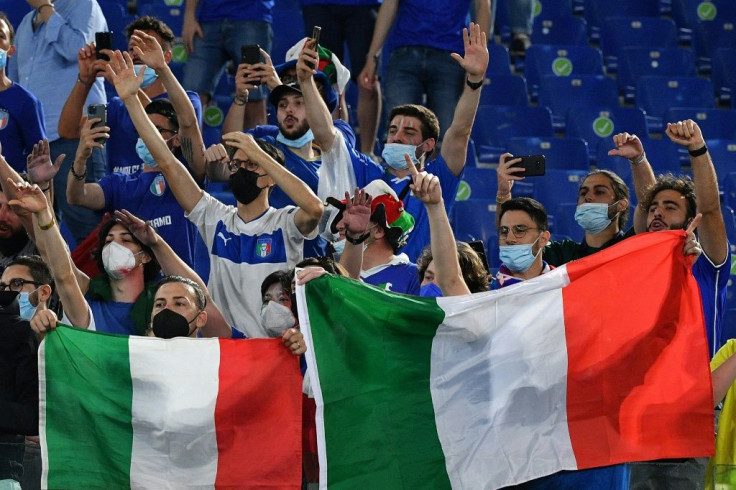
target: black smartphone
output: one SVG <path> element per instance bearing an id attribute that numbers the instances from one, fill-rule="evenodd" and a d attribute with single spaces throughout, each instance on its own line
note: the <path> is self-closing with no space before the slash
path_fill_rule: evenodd
<path id="1" fill-rule="evenodd" d="M 261 62 L 261 54 L 259 45 L 242 45 L 241 48 L 241 64 L 255 64 Z"/>
<path id="2" fill-rule="evenodd" d="M 105 32 L 95 32 L 95 43 L 96 59 L 101 59 L 109 62 L 109 56 L 101 53 L 101 50 L 106 49 L 113 50 L 113 31 L 107 31 Z"/>
<path id="3" fill-rule="evenodd" d="M 96 118 L 100 118 L 102 120 L 91 125 L 93 129 L 94 128 L 102 126 L 106 126 L 107 120 L 106 104 L 90 104 L 87 109 L 87 113 L 88 119 Z M 98 138 L 94 141 L 99 142 L 104 144 L 106 140 L 105 138 Z"/>
<path id="4" fill-rule="evenodd" d="M 321 30 L 321 27 L 315 25 L 313 29 L 312 37 L 310 39 L 314 41 L 312 44 L 314 50 L 318 50 L 317 49 L 319 42 Z M 311 68 L 314 69 L 317 68 L 311 64 L 310 63 Z"/>
<path id="5" fill-rule="evenodd" d="M 486 273 L 490 273 L 490 269 L 485 248 L 483 241 L 479 240 L 475 240 L 467 242 L 470 247 L 478 254 L 485 268 Z"/>
<path id="6" fill-rule="evenodd" d="M 521 161 L 513 165 L 515 167 L 521 167 L 525 168 L 525 171 L 522 175 L 526 177 L 535 176 L 541 176 L 545 175 L 546 169 L 546 162 L 545 155 L 528 155 L 524 156 L 515 156 L 511 158 L 521 158 Z"/>

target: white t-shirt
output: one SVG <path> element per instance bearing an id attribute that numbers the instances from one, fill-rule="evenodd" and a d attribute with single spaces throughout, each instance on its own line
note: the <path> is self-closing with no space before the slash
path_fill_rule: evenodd
<path id="1" fill-rule="evenodd" d="M 247 223 L 237 214 L 237 208 L 222 203 L 205 192 L 187 217 L 199 230 L 210 256 L 210 273 L 208 288 L 213 299 L 221 309 L 227 321 L 250 338 L 261 338 L 269 336 L 260 324 L 260 313 L 262 301 L 260 287 L 266 276 L 275 271 L 292 269 L 303 257 L 303 241 L 317 236 L 317 229 L 305 237 L 298 229 L 294 220 L 297 207 L 289 206 L 280 209 L 270 208 L 261 216 Z"/>

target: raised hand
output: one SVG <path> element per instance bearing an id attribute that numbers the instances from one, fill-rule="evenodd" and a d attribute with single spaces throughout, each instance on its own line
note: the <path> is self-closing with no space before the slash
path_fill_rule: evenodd
<path id="1" fill-rule="evenodd" d="M 317 73 L 315 67 L 317 67 L 319 62 L 319 58 L 314 41 L 311 39 L 304 43 L 296 65 L 296 70 L 297 78 L 301 81 L 305 81 Z"/>
<path id="2" fill-rule="evenodd" d="M 489 55 L 486 34 L 481 29 L 479 24 L 471 23 L 469 28 L 463 28 L 463 36 L 465 56 L 463 57 L 456 53 L 451 54 L 452 58 L 456 60 L 460 65 L 465 70 L 469 77 L 473 77 L 473 81 L 478 81 L 477 78 L 485 76 L 489 61 Z"/>
<path id="3" fill-rule="evenodd" d="M 504 153 L 500 158 L 497 169 L 497 196 L 501 197 L 510 195 L 514 182 L 525 178 L 524 176 L 525 168 L 514 165 L 522 160 L 519 158 L 514 158 L 511 153 Z"/>
<path id="4" fill-rule="evenodd" d="M 31 181 L 35 183 L 44 184 L 51 181 L 58 172 L 66 156 L 65 154 L 59 155 L 53 163 L 51 161 L 49 143 L 47 139 L 44 139 L 35 144 L 32 151 L 27 158 L 27 170 Z"/>
<path id="5" fill-rule="evenodd" d="M 442 203 L 442 193 L 438 177 L 425 171 L 419 172 L 415 166 L 408 153 L 404 155 L 413 183 L 410 185 L 413 195 L 426 205 L 433 205 Z"/>
<path id="6" fill-rule="evenodd" d="M 258 162 L 262 161 L 261 158 L 268 155 L 260 148 L 251 135 L 237 131 L 233 131 L 222 136 L 223 142 L 228 145 L 243 150 L 250 161 Z"/>
<path id="7" fill-rule="evenodd" d="M 207 148 L 204 153 L 205 161 L 207 165 L 218 165 L 225 164 L 229 163 L 229 159 L 227 151 L 223 145 L 218 143 L 219 144 L 214 144 Z"/>
<path id="8" fill-rule="evenodd" d="M 680 121 L 676 123 L 667 123 L 666 133 L 672 142 L 683 146 L 687 146 L 689 150 L 696 150 L 701 148 L 706 144 L 699 126 L 692 120 L 689 119 L 684 121 Z"/>
<path id="9" fill-rule="evenodd" d="M 136 96 L 142 82 L 145 67 L 141 68 L 138 74 L 135 73 L 133 61 L 129 53 L 116 50 L 110 54 L 110 61 L 106 66 L 106 72 L 110 78 L 120 98 L 125 99 Z"/>
<path id="10" fill-rule="evenodd" d="M 346 207 L 343 213 L 342 221 L 345 228 L 345 233 L 354 238 L 358 238 L 366 233 L 370 221 L 372 197 L 365 192 L 365 190 L 356 188 L 355 193 L 351 199 L 349 192 L 345 192 L 345 201 Z"/>
<path id="11" fill-rule="evenodd" d="M 692 256 L 692 264 L 696 261 L 702 253 L 702 249 L 694 233 L 702 217 L 702 213 L 698 213 L 691 221 L 686 230 L 687 235 L 683 252 L 687 256 Z"/>
<path id="12" fill-rule="evenodd" d="M 122 210 L 116 210 L 115 215 L 116 221 L 125 227 L 143 244 L 149 247 L 153 247 L 157 244 L 159 239 L 158 235 L 148 223 L 135 216 L 135 215 L 124 209 Z"/>
<path id="13" fill-rule="evenodd" d="M 643 146 L 640 140 L 636 135 L 623 132 L 624 133 L 619 133 L 613 136 L 613 141 L 616 148 L 608 151 L 608 156 L 617 156 L 633 160 L 641 156 L 644 152 Z"/>
<path id="14" fill-rule="evenodd" d="M 135 30 L 130 39 L 130 45 L 133 53 L 137 56 L 140 61 L 149 67 L 157 71 L 161 70 L 166 66 L 166 62 L 163 51 L 156 38 L 140 30 Z"/>
<path id="15" fill-rule="evenodd" d="M 9 206 L 17 207 L 31 213 L 37 213 L 45 210 L 48 206 L 48 202 L 43 192 L 38 185 L 32 184 L 26 182 L 18 183 L 9 178 L 7 181 L 9 185 L 15 192 L 15 198 L 8 202 Z"/>
<path id="16" fill-rule="evenodd" d="M 86 161 L 91 155 L 93 148 L 104 148 L 104 144 L 96 139 L 102 139 L 106 140 L 109 136 L 110 128 L 106 126 L 92 127 L 95 123 L 102 121 L 100 118 L 96 118 L 88 119 L 87 116 L 83 116 L 80 123 L 80 139 L 76 155 L 76 159 Z"/>
<path id="17" fill-rule="evenodd" d="M 258 75 L 262 85 L 266 85 L 269 90 L 273 90 L 277 86 L 282 84 L 269 55 L 265 50 L 261 49 L 261 54 L 264 61 L 251 65 L 246 73 L 251 72 Z"/>

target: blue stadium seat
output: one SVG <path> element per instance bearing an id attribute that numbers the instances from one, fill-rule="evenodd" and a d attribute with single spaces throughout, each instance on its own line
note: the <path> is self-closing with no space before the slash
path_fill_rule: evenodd
<path id="1" fill-rule="evenodd" d="M 584 236 L 584 231 L 577 223 L 574 218 L 575 212 L 578 204 L 573 200 L 573 202 L 559 203 L 553 211 L 554 219 L 554 229 L 550 230 L 556 235 L 562 235 L 567 236 L 576 241 L 582 240 Z M 569 199 L 573 199 L 577 196 L 570 196 Z"/>
<path id="2" fill-rule="evenodd" d="M 605 25 L 609 22 L 609 17 L 656 17 L 660 15 L 659 3 L 657 1 L 627 0 L 619 0 L 615 1 L 605 0 L 584 0 L 584 14 L 589 26 L 589 34 L 591 41 L 596 41 L 604 36 L 601 31 L 605 29 Z"/>
<path id="3" fill-rule="evenodd" d="M 736 30 L 734 26 L 736 21 L 732 20 L 721 20 L 717 19 L 712 21 L 704 22 L 699 23 L 693 32 L 693 40 L 692 45 L 697 57 L 698 68 L 701 73 L 710 73 L 712 66 L 712 57 L 716 49 L 723 47 L 731 47 L 736 46 Z"/>
<path id="4" fill-rule="evenodd" d="M 556 209 L 558 205 L 571 202 L 576 202 L 580 184 L 588 173 L 587 171 L 549 169 L 544 177 L 538 177 L 543 184 L 535 186 L 534 198 L 543 204 L 547 210 L 552 210 Z"/>
<path id="5" fill-rule="evenodd" d="M 688 153 L 686 148 L 671 142 L 665 135 L 660 139 L 640 138 L 648 159 L 653 169 L 655 174 L 671 172 L 675 174 L 683 174 L 682 167 L 690 164 Z"/>
<path id="6" fill-rule="evenodd" d="M 480 106 L 472 130 L 472 136 L 478 152 L 479 162 L 484 163 L 497 163 L 501 154 L 505 152 L 506 144 L 510 138 L 520 136 L 531 136 L 554 137 L 550 110 L 544 107 L 508 106 Z"/>
<path id="7" fill-rule="evenodd" d="M 458 187 L 458 191 L 456 197 L 456 201 L 463 201 L 469 199 L 495 199 L 497 191 L 497 177 L 496 170 L 492 168 L 465 168 L 463 177 Z"/>
<path id="8" fill-rule="evenodd" d="M 542 44 L 565 45 L 577 45 L 588 46 L 587 24 L 584 19 L 576 17 L 558 17 L 554 18 L 536 19 L 533 25 L 533 31 L 531 37 L 532 45 Z"/>
<path id="9" fill-rule="evenodd" d="M 603 75 L 603 64 L 601 50 L 588 46 L 578 46 L 532 45 L 526 50 L 524 68 L 524 72 L 530 93 L 530 100 L 537 101 L 541 77 L 545 75 L 553 75 L 561 77 L 583 75 Z"/>
<path id="10" fill-rule="evenodd" d="M 516 75 L 496 75 L 486 78 L 480 98 L 480 105 L 517 105 L 524 106 L 528 105 L 527 86 L 524 78 Z"/>
<path id="11" fill-rule="evenodd" d="M 549 107 L 553 115 L 553 123 L 556 129 L 564 129 L 566 113 L 571 107 L 614 107 L 618 105 L 618 93 L 615 81 L 611 77 L 592 75 L 583 75 L 572 77 L 560 77 L 547 75 L 542 77 L 539 96 L 539 105 Z"/>
<path id="12" fill-rule="evenodd" d="M 495 220 L 496 210 L 495 198 L 492 200 L 472 199 L 456 202 L 453 209 L 454 221 L 454 231 L 456 239 L 463 241 L 482 240 L 484 243 L 488 241 L 489 237 L 497 235 Z"/>
<path id="13" fill-rule="evenodd" d="M 704 136 L 709 139 L 736 139 L 736 110 L 730 109 L 671 108 L 667 112 L 665 119 L 666 122 L 674 122 L 682 120 L 691 119 L 695 121 L 699 126 Z"/>
<path id="14" fill-rule="evenodd" d="M 736 63 L 732 60 L 736 59 L 736 47 L 720 47 L 713 52 L 711 60 L 711 79 L 713 83 L 716 97 L 723 103 L 729 103 L 732 99 L 732 88 L 736 83 Z"/>
<path id="15" fill-rule="evenodd" d="M 555 18 L 564 17 L 573 18 L 573 8 L 571 0 L 535 0 L 534 20 L 555 19 Z"/>
<path id="16" fill-rule="evenodd" d="M 497 75 L 511 75 L 511 71 L 510 58 L 508 50 L 504 45 L 491 42 L 488 44 L 489 54 L 489 63 L 486 72 L 486 77 L 491 77 Z"/>
<path id="17" fill-rule="evenodd" d="M 710 139 L 705 135 L 709 152 L 718 177 L 719 183 L 723 184 L 726 176 L 730 173 L 736 172 L 736 139 Z"/>
<path id="18" fill-rule="evenodd" d="M 677 47 L 678 38 L 676 24 L 670 19 L 651 17 L 615 17 L 607 19 L 601 30 L 600 43 L 606 67 L 609 72 L 617 71 L 618 65 L 618 59 L 625 47 L 645 47 L 654 48 Z M 644 4 L 653 2 L 638 2 Z"/>
<path id="19" fill-rule="evenodd" d="M 619 176 L 628 185 L 631 192 L 633 193 L 633 180 L 630 163 L 627 159 L 620 157 L 609 156 L 608 151 L 612 149 L 613 145 L 611 141 L 601 140 L 598 144 L 597 148 L 596 167 L 599 169 L 605 169 L 613 172 Z"/>
<path id="20" fill-rule="evenodd" d="M 162 1 L 158 1 L 142 4 L 139 3 L 137 11 L 139 16 L 150 15 L 158 18 L 167 24 L 172 30 L 177 38 L 181 36 L 184 14 L 184 6 L 168 6 Z"/>
<path id="21" fill-rule="evenodd" d="M 470 167 L 474 168 L 478 166 L 478 159 L 475 144 L 472 138 L 468 142 L 468 146 L 466 156 L 466 168 Z"/>
<path id="22" fill-rule="evenodd" d="M 17 29 L 24 16 L 32 10 L 32 9 L 28 3 L 24 1 L 12 0 L 0 0 L 0 11 L 4 12 L 7 16 L 14 28 Z"/>
<path id="23" fill-rule="evenodd" d="M 706 0 L 711 6 L 702 6 L 704 0 L 671 0 L 671 15 L 679 28 L 694 29 L 699 23 L 710 21 L 716 19 L 736 21 L 736 3 L 732 0 Z"/>
<path id="24" fill-rule="evenodd" d="M 663 128 L 663 119 L 669 107 L 692 107 L 711 108 L 715 106 L 713 86 L 709 79 L 694 77 L 673 77 L 643 76 L 637 80 L 636 104 L 646 111 L 650 132 L 661 132 Z"/>
<path id="25" fill-rule="evenodd" d="M 618 62 L 617 81 L 620 93 L 624 95 L 625 102 L 633 103 L 635 99 L 636 87 L 636 81 L 639 76 L 696 76 L 695 56 L 691 50 L 680 48 L 626 47 L 621 52 Z"/>
<path id="26" fill-rule="evenodd" d="M 203 136 L 205 147 L 221 142 L 222 126 L 223 122 L 232 102 L 232 98 L 227 96 L 215 95 L 214 98 L 215 104 L 211 104 L 203 108 Z"/>
<path id="27" fill-rule="evenodd" d="M 723 203 L 731 207 L 732 208 L 736 208 L 736 171 L 725 174 L 725 176 L 719 176 L 719 181 L 722 182 L 721 186 L 723 190 Z M 732 246 L 736 247 L 736 241 L 732 242 Z"/>
<path id="28" fill-rule="evenodd" d="M 612 147 L 612 135 L 621 132 L 627 132 L 643 137 L 648 136 L 645 114 L 641 109 L 630 107 L 594 108 L 577 107 L 569 109 L 566 120 L 566 136 L 583 138 L 588 144 L 589 155 L 592 162 L 596 163 L 599 142 L 604 141 Z"/>
<path id="29" fill-rule="evenodd" d="M 552 169 L 589 171 L 590 167 L 587 144 L 582 138 L 555 138 L 522 137 L 509 139 L 508 148 L 509 152 L 516 156 L 536 154 L 544 154 L 546 158 L 546 167 L 548 171 Z"/>

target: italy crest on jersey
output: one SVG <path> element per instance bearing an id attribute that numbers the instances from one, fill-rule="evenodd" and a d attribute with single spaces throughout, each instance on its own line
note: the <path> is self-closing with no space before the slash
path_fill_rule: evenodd
<path id="1" fill-rule="evenodd" d="M 9 112 L 5 109 L 0 109 L 0 130 L 2 130 L 6 128 L 8 124 L 9 120 Z"/>
<path id="2" fill-rule="evenodd" d="M 161 196 L 164 192 L 166 188 L 166 183 L 163 175 L 157 175 L 153 181 L 150 186 L 150 192 L 157 196 Z"/>
<path id="3" fill-rule="evenodd" d="M 256 255 L 262 258 L 264 258 L 270 255 L 272 251 L 272 238 L 263 238 L 257 240 L 256 249 Z"/>

